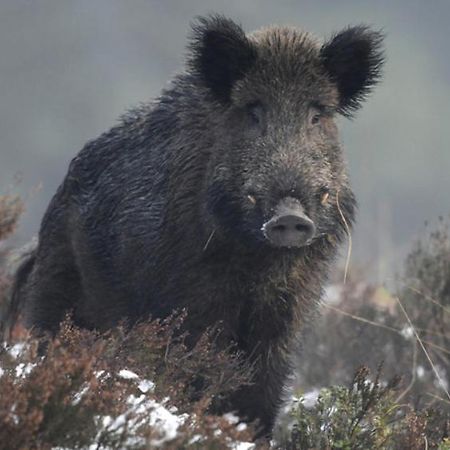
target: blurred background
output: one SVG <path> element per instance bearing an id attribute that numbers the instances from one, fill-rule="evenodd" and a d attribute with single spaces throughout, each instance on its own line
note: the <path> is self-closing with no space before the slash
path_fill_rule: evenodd
<path id="1" fill-rule="evenodd" d="M 86 142 L 112 126 L 125 110 L 157 96 L 170 77 L 183 66 L 189 24 L 193 17 L 212 12 L 223 13 L 240 22 L 247 32 L 271 23 L 296 25 L 323 37 L 350 24 L 365 23 L 385 31 L 387 59 L 384 80 L 353 121 L 340 118 L 341 138 L 346 149 L 353 186 L 359 201 L 358 221 L 353 238 L 352 263 L 365 268 L 375 282 L 384 282 L 400 268 L 399 263 L 423 230 L 426 221 L 434 222 L 440 216 L 448 216 L 450 209 L 450 61 L 448 57 L 450 4 L 447 0 L 422 1 L 300 0 L 230 0 L 226 3 L 215 0 L 132 0 L 76 0 L 0 0 L 0 192 L 21 192 L 28 202 L 16 239 L 20 245 L 36 233 L 48 202 L 66 173 L 68 164 Z"/>

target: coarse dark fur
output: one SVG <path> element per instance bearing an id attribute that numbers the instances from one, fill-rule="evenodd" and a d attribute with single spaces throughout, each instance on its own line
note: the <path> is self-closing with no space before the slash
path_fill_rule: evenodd
<path id="1" fill-rule="evenodd" d="M 187 308 L 188 314 L 185 324 L 193 340 L 208 327 L 221 322 L 223 346 L 235 342 L 255 368 L 254 384 L 241 390 L 229 406 L 249 420 L 259 419 L 264 433 L 271 429 L 286 379 L 290 372 L 289 356 L 295 346 L 296 337 L 316 307 L 339 243 L 344 239 L 353 220 L 355 201 L 348 180 L 334 120 L 336 114 L 352 115 L 378 79 L 382 62 L 381 35 L 362 26 L 345 29 L 323 44 L 307 33 L 288 27 L 268 27 L 247 36 L 237 24 L 219 15 L 200 19 L 195 23 L 186 71 L 177 76 L 156 101 L 127 114 L 120 124 L 91 142 L 72 160 L 67 176 L 51 202 L 42 222 L 38 246 L 32 260 L 21 272 L 17 294 L 25 303 L 26 323 L 37 330 L 54 332 L 68 310 L 80 326 L 99 329 L 111 327 L 126 318 L 131 323 L 146 317 L 165 317 L 175 309 Z M 299 248 L 282 248 L 271 245 L 260 230 L 282 198 L 296 198 L 318 229 L 312 244 Z"/>

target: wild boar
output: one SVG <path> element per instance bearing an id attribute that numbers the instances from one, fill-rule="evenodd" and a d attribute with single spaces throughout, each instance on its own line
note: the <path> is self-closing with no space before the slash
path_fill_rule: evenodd
<path id="1" fill-rule="evenodd" d="M 259 419 L 262 433 L 270 432 L 286 380 L 291 371 L 290 358 L 303 324 L 309 320 L 321 296 L 329 268 L 354 219 L 355 199 L 350 187 L 335 120 L 337 115 L 352 116 L 379 79 L 383 60 L 382 35 L 365 26 L 348 27 L 323 43 L 298 28 L 273 26 L 246 35 L 240 26 L 223 16 L 209 16 L 195 21 L 186 66 L 157 100 L 128 113 L 119 124 L 86 145 L 71 163 L 66 178 L 53 198 L 42 222 L 37 249 L 19 272 L 14 301 L 24 303 L 26 323 L 38 331 L 54 333 L 67 312 L 72 312 L 75 323 L 83 327 L 104 330 L 126 319 L 130 324 L 148 317 L 165 317 L 175 309 L 187 309 L 185 325 L 192 342 L 208 327 L 220 323 L 223 346 L 234 342 L 254 367 L 253 385 L 244 387 L 232 400 L 231 407 L 248 420 Z"/>

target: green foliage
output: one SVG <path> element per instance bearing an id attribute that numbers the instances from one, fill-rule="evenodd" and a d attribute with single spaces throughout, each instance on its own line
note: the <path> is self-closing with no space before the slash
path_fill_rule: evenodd
<path id="1" fill-rule="evenodd" d="M 394 418 L 395 408 L 390 399 L 390 387 L 380 388 L 378 377 L 373 384 L 367 377 L 367 370 L 363 368 L 356 373 L 351 388 L 337 387 L 322 390 L 317 402 L 312 410 L 307 410 L 300 402 L 296 414 L 297 421 L 294 427 L 301 438 L 299 448 L 327 448 L 352 449 L 383 448 L 392 431 L 388 424 Z"/>
<path id="2" fill-rule="evenodd" d="M 373 381 L 370 380 L 370 371 L 365 367 L 361 367 L 356 373 L 349 387 L 337 386 L 322 389 L 314 406 L 310 408 L 306 407 L 301 397 L 293 405 L 288 413 L 291 419 L 291 432 L 285 436 L 279 447 L 288 450 L 302 450 L 313 449 L 372 450 L 423 449 L 426 440 L 428 449 L 446 448 L 445 437 L 449 419 L 434 411 L 424 411 L 420 413 L 409 411 L 407 406 L 396 402 L 399 379 L 395 379 L 386 384 L 380 382 L 380 370 Z"/>

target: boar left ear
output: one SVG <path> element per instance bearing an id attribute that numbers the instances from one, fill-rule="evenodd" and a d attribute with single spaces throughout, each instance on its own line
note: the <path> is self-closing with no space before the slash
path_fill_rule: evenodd
<path id="1" fill-rule="evenodd" d="M 200 76 L 204 83 L 215 95 L 221 102 L 229 102 L 231 90 L 235 82 L 243 78 L 256 59 L 256 50 L 253 45 L 247 38 L 241 27 L 231 20 L 219 15 L 200 17 L 193 26 L 193 37 L 191 45 L 192 56 L 189 62 L 191 69 Z"/>
<path id="2" fill-rule="evenodd" d="M 332 79 L 337 85 L 340 96 L 339 112 L 349 118 L 361 105 L 361 103 L 371 91 L 374 85 L 379 81 L 381 74 L 381 68 L 384 62 L 384 58 L 382 44 L 384 37 L 382 33 L 373 31 L 365 26 L 357 26 L 348 28 L 335 35 L 331 40 L 323 45 L 320 52 L 326 69 Z"/>

